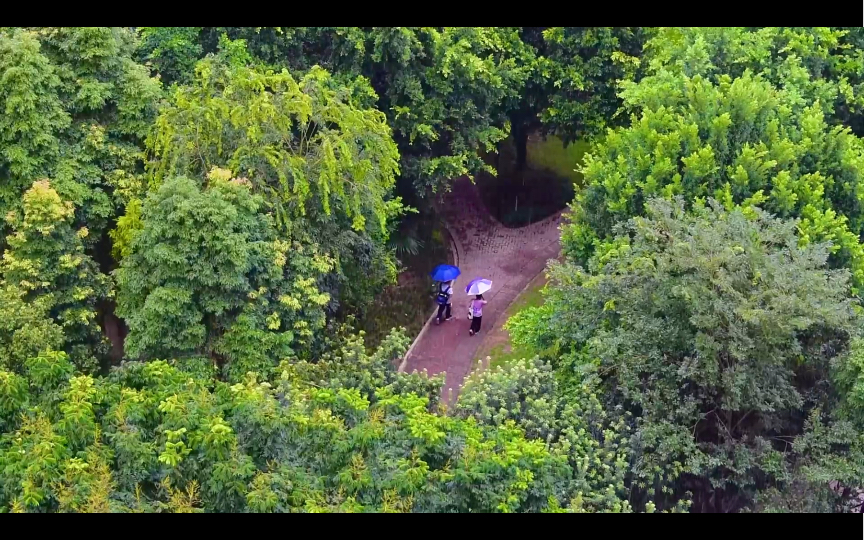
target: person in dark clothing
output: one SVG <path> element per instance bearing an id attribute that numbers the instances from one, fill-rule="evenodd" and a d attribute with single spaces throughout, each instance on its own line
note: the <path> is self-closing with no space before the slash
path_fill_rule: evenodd
<path id="1" fill-rule="evenodd" d="M 446 321 L 451 319 L 451 311 L 452 305 L 451 300 L 453 292 L 452 285 L 452 281 L 440 283 L 436 297 L 436 301 L 438 304 L 438 311 L 437 313 L 436 324 L 440 324 L 443 315 Z"/>
<path id="2" fill-rule="evenodd" d="M 472 336 L 478 333 L 481 327 L 483 306 L 487 303 L 482 294 L 478 294 L 469 304 L 469 311 L 471 315 L 471 325 L 468 334 Z"/>

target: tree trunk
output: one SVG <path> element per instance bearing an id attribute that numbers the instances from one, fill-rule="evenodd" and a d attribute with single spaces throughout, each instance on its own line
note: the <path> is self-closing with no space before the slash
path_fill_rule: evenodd
<path id="1" fill-rule="evenodd" d="M 515 171 L 524 171 L 527 161 L 527 150 L 528 134 L 529 132 L 526 126 L 521 124 L 513 128 L 513 137 L 516 155 L 515 166 Z"/>
<path id="2" fill-rule="evenodd" d="M 103 333 L 108 339 L 111 345 L 109 356 L 112 363 L 119 363 L 124 357 L 124 343 L 128 331 L 123 320 L 119 319 L 114 312 L 116 307 L 113 300 L 106 300 L 101 303 L 99 311 Z"/>

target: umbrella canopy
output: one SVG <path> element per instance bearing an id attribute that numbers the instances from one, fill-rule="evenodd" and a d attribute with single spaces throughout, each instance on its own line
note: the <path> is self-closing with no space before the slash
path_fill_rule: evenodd
<path id="1" fill-rule="evenodd" d="M 476 278 L 470 282 L 466 288 L 466 293 L 469 295 L 475 295 L 482 294 L 490 290 L 492 285 L 492 281 L 487 279 L 480 278 Z"/>
<path id="2" fill-rule="evenodd" d="M 444 282 L 452 280 L 459 276 L 462 273 L 458 267 L 446 264 L 440 264 L 430 274 L 433 280 Z"/>

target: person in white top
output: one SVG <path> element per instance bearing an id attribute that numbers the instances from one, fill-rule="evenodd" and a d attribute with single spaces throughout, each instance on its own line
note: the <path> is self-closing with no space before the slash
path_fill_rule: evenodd
<path id="1" fill-rule="evenodd" d="M 482 294 L 478 294 L 469 304 L 469 308 L 471 315 L 471 325 L 468 334 L 472 336 L 479 332 L 481 326 L 483 306 L 488 302 L 484 299 Z"/>
<path id="2" fill-rule="evenodd" d="M 445 320 L 449 321 L 451 318 L 451 300 L 453 293 L 452 284 L 452 280 L 450 281 L 439 283 L 438 291 L 436 295 L 436 301 L 438 304 L 438 310 L 436 320 L 436 324 L 440 324 L 442 319 L 442 315 L 446 316 Z"/>

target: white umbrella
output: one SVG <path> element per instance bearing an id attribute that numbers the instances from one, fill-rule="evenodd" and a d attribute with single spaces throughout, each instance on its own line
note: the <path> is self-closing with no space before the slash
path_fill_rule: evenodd
<path id="1" fill-rule="evenodd" d="M 469 295 L 474 295 L 483 294 L 491 289 L 492 281 L 487 279 L 478 278 L 471 281 L 466 288 L 466 293 Z"/>

